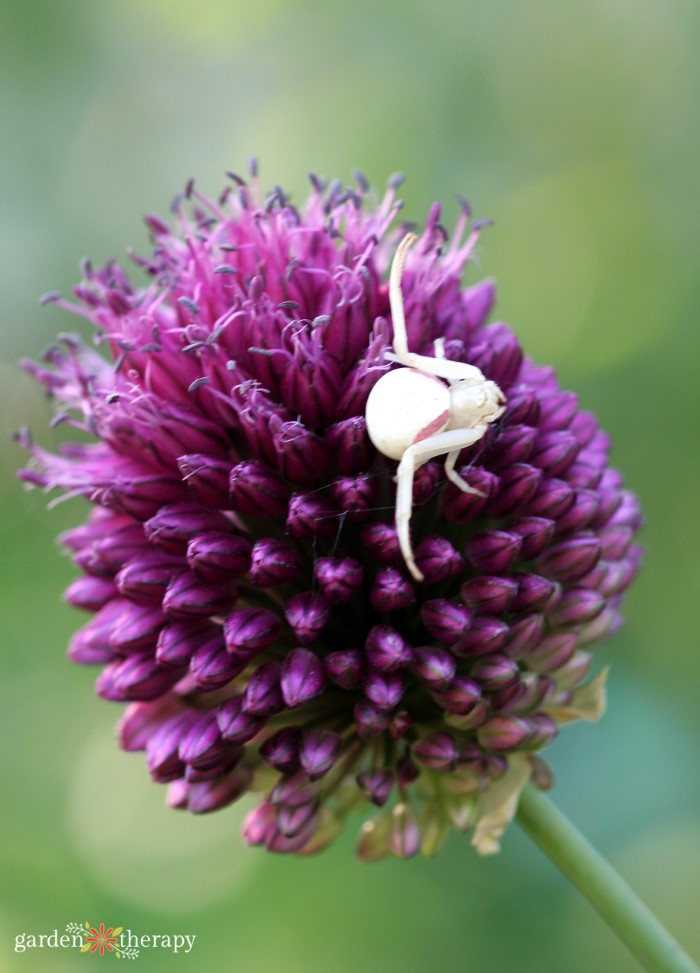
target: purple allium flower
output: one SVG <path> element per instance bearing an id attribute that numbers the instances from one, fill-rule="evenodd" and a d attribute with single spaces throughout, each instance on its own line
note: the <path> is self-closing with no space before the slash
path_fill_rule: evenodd
<path id="1" fill-rule="evenodd" d="M 29 370 L 56 401 L 61 419 L 92 437 L 50 454 L 20 435 L 33 460 L 20 476 L 30 484 L 85 497 L 95 506 L 87 522 L 62 537 L 83 575 L 68 588 L 67 600 L 93 615 L 68 648 L 73 661 L 101 666 L 96 691 L 106 699 L 129 703 L 120 725 L 121 746 L 144 752 L 153 779 L 170 785 L 169 804 L 201 814 L 222 807 L 255 790 L 262 796 L 244 826 L 244 840 L 277 851 L 308 853 L 329 844 L 352 809 L 368 812 L 358 849 L 365 859 L 436 852 L 451 827 L 473 831 L 473 843 L 482 854 L 496 850 L 526 780 L 548 778 L 534 754 L 553 740 L 561 723 L 602 713 L 604 674 L 588 681 L 591 645 L 618 627 L 620 599 L 639 566 L 639 506 L 608 462 L 608 438 L 570 392 L 560 390 L 554 371 L 531 363 L 505 323 L 485 324 L 495 293 L 489 280 L 462 290 L 460 279 L 479 228 L 462 241 L 470 217 L 465 207 L 449 242 L 435 204 L 407 261 L 403 284 L 409 348 L 432 357 L 439 338 L 446 359 L 474 364 L 503 391 L 507 407 L 478 443 L 462 452 L 456 469 L 479 493 L 465 493 L 446 479 L 441 456 L 418 468 L 413 485 L 412 534 L 421 583 L 406 569 L 394 524 L 396 463 L 377 452 L 368 438 L 364 414 L 370 389 L 394 364 L 387 272 L 405 227 L 390 228 L 397 215 L 396 180 L 379 204 L 369 201 L 363 178 L 357 190 L 312 180 L 312 196 L 299 211 L 279 188 L 263 199 L 254 175 L 250 184 L 238 177 L 216 204 L 189 187 L 176 202 L 173 229 L 153 215 L 146 220 L 155 245 L 150 258 L 132 258 L 149 282 L 136 285 L 115 262 L 86 270 L 73 304 L 50 294 L 51 300 L 95 325 L 97 352 L 70 335 Z"/>

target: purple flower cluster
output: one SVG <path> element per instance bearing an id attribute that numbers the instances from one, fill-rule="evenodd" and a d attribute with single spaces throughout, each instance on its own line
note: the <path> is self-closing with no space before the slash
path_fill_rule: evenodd
<path id="1" fill-rule="evenodd" d="M 641 560 L 632 539 L 642 520 L 637 502 L 608 463 L 608 438 L 570 392 L 560 390 L 554 371 L 531 363 L 506 324 L 485 324 L 495 293 L 489 280 L 463 290 L 459 281 L 479 226 L 463 241 L 470 214 L 465 206 L 450 240 L 434 205 L 406 265 L 403 288 L 410 349 L 431 356 L 438 338 L 448 359 L 476 364 L 506 394 L 507 410 L 477 445 L 464 450 L 457 468 L 481 494 L 463 492 L 445 479 L 442 457 L 427 463 L 415 473 L 411 528 L 422 584 L 412 579 L 401 556 L 394 521 L 396 463 L 379 454 L 368 439 L 364 413 L 369 391 L 388 368 L 392 334 L 386 271 L 404 228 L 389 229 L 397 214 L 396 179 L 381 201 L 373 202 L 362 176 L 354 189 L 312 178 L 312 195 L 299 211 L 279 188 L 263 199 L 254 171 L 249 182 L 236 176 L 217 203 L 202 197 L 191 183 L 174 208 L 174 229 L 154 215 L 145 219 L 155 244 L 150 257 L 132 257 L 146 281 L 136 286 L 116 262 L 94 270 L 88 263 L 72 304 L 51 293 L 47 299 L 91 321 L 101 354 L 69 335 L 46 354 L 46 365 L 25 364 L 58 403 L 60 420 L 91 434 L 51 455 L 21 435 L 33 458 L 22 479 L 95 504 L 87 522 L 62 536 L 82 574 L 67 590 L 67 601 L 93 615 L 70 642 L 71 660 L 101 667 L 96 690 L 104 699 L 130 703 L 120 723 L 121 746 L 144 752 L 152 779 L 169 784 L 169 804 L 198 813 L 218 809 L 253 791 L 262 796 L 243 827 L 245 840 L 273 851 L 307 853 L 328 845 L 351 810 L 375 808 L 361 832 L 359 851 L 365 859 L 436 852 L 451 827 L 469 830 L 480 852 L 494 851 L 528 777 L 544 782 L 547 770 L 535 753 L 552 741 L 561 723 L 602 712 L 603 676 L 587 681 L 591 646 L 618 626 L 620 600 Z"/>

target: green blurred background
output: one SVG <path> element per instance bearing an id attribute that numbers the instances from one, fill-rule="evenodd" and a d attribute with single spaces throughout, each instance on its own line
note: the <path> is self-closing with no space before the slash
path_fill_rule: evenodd
<path id="1" fill-rule="evenodd" d="M 1 0 L 0 36 L 2 425 L 8 432 L 27 421 L 43 444 L 57 441 L 46 429 L 50 408 L 16 363 L 77 323 L 55 308 L 38 309 L 37 296 L 48 290 L 70 291 L 85 252 L 96 260 L 148 247 L 142 212 L 167 213 L 170 199 L 192 175 L 210 195 L 222 188 L 226 168 L 244 170 L 249 153 L 260 155 L 263 184 L 281 183 L 302 200 L 309 169 L 348 181 L 357 166 L 379 190 L 396 169 L 405 172 L 406 216 L 421 221 L 431 200 L 443 199 L 448 227 L 457 214 L 456 192 L 469 196 L 477 216 L 494 218 L 468 280 L 491 274 L 499 281 L 498 314 L 513 324 L 533 357 L 551 364 L 614 436 L 613 460 L 641 497 L 647 518 L 645 567 L 627 601 L 628 626 L 597 657 L 612 664 L 609 713 L 599 725 L 567 728 L 549 753 L 557 778 L 555 800 L 627 877 L 690 949 L 700 953 L 700 776 L 697 770 L 700 663 L 697 632 L 698 478 L 697 240 L 700 155 L 700 7 L 691 0 L 592 0 L 584 4 L 543 0 L 317 3 L 274 0 Z M 78 501 L 46 511 L 42 495 L 23 492 L 13 475 L 24 456 L 2 435 L 0 566 L 3 644 L 0 713 L 2 729 L 0 970 L 70 972 L 100 961 L 62 950 L 12 951 L 17 932 L 45 933 L 72 921 L 124 925 L 139 933 L 197 934 L 190 956 L 143 950 L 138 969 L 237 969 L 251 973 L 485 971 L 632 971 L 638 968 L 595 914 L 513 826 L 499 858 L 478 860 L 463 837 L 455 836 L 438 859 L 363 865 L 354 860 L 352 834 L 312 861 L 277 858 L 240 846 L 237 808 L 196 819 L 164 808 L 164 790 L 150 783 L 141 757 L 117 752 L 112 730 L 119 708 L 92 697 L 93 670 L 69 666 L 63 648 L 82 618 L 60 602 L 73 571 L 53 537 L 84 517 Z"/>

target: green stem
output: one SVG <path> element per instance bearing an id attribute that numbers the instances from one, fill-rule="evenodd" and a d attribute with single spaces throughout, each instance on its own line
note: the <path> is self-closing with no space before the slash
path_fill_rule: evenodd
<path id="1" fill-rule="evenodd" d="M 540 791 L 528 783 L 520 798 L 517 819 L 523 829 L 560 870 L 584 895 L 650 973 L 700 973 L 694 962 L 682 949 L 658 920 L 606 860 L 602 857 Z"/>

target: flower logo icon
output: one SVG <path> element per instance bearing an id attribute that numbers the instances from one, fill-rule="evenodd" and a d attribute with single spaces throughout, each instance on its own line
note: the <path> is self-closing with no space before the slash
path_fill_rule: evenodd
<path id="1" fill-rule="evenodd" d="M 130 945 L 124 947 L 122 940 L 123 926 L 115 927 L 107 927 L 101 922 L 97 928 L 87 921 L 81 925 L 73 922 L 67 924 L 66 932 L 74 937 L 79 936 L 83 941 L 79 951 L 83 953 L 90 952 L 102 956 L 106 953 L 112 953 L 116 958 L 137 959 L 140 951 Z"/>

